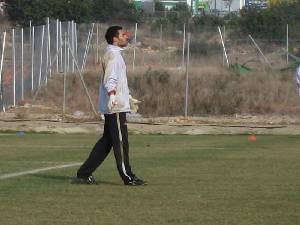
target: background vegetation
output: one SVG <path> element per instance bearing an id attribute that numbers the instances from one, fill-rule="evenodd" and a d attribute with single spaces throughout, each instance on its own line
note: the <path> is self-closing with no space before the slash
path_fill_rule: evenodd
<path id="1" fill-rule="evenodd" d="M 239 15 L 233 13 L 229 14 L 224 17 L 219 17 L 212 14 L 203 16 L 196 16 L 192 17 L 190 8 L 184 4 L 178 4 L 176 7 L 165 13 L 160 13 L 163 9 L 162 4 L 158 1 L 155 2 L 155 7 L 158 13 L 150 17 L 135 9 L 134 5 L 126 0 L 50 0 L 46 1 L 42 0 L 6 0 L 6 10 L 7 14 L 12 21 L 18 24 L 25 25 L 31 20 L 36 24 L 44 23 L 47 16 L 48 17 L 63 20 L 74 20 L 78 23 L 96 21 L 105 22 L 119 20 L 133 22 L 143 22 L 152 24 L 154 29 L 159 29 L 161 23 L 171 31 L 182 29 L 184 23 L 188 24 L 191 30 L 200 30 L 207 26 L 227 25 L 228 27 L 238 31 L 238 34 L 250 33 L 255 37 L 274 39 L 284 36 L 286 24 L 292 25 L 294 27 L 300 27 L 300 1 L 277 1 L 271 0 L 268 8 L 264 9 L 255 8 L 245 8 L 241 10 Z M 300 37 L 299 32 L 294 31 L 293 37 Z"/>

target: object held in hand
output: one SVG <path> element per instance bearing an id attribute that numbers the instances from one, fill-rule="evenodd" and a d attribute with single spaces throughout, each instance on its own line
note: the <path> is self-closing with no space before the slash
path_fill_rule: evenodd
<path id="1" fill-rule="evenodd" d="M 142 102 L 134 98 L 130 95 L 129 94 L 129 99 L 131 112 L 135 113 L 137 112 L 139 107 L 138 106 L 139 102 L 140 103 Z"/>
<path id="2" fill-rule="evenodd" d="M 114 94 L 112 94 L 109 96 L 108 107 L 109 111 L 111 111 L 116 104 L 117 106 L 117 103 L 116 98 Z"/>

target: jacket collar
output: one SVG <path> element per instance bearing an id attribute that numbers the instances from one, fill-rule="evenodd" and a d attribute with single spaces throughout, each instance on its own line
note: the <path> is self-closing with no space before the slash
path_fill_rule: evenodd
<path id="1" fill-rule="evenodd" d="M 116 51 L 120 52 L 124 50 L 123 48 L 113 45 L 109 44 L 107 46 L 107 50 Z"/>

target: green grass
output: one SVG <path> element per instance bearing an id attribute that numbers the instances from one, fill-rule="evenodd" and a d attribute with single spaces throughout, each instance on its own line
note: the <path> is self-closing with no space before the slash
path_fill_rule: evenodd
<path id="1" fill-rule="evenodd" d="M 300 181 L 299 177 L 300 167 L 300 136 L 258 136 L 257 142 L 247 142 L 247 136 L 205 135 L 198 136 L 130 135 L 131 163 L 135 172 L 149 182 L 149 186 L 139 187 L 123 186 L 116 169 L 112 153 L 94 175 L 101 181 L 100 185 L 92 186 L 70 184 L 70 180 L 76 171 L 77 167 L 50 171 L 0 180 L 0 225 L 7 225 L 142 225 L 178 224 L 187 225 L 300 225 Z M 21 138 L 14 134 L 0 135 L 0 175 L 34 169 L 83 161 L 98 138 L 94 135 L 26 134 Z"/>

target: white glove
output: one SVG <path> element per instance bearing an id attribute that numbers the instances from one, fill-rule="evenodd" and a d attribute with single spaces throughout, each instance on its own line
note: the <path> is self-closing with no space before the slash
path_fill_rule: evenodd
<path id="1" fill-rule="evenodd" d="M 138 104 L 142 102 L 134 98 L 130 95 L 129 96 L 130 103 L 131 102 L 134 104 Z"/>
<path id="2" fill-rule="evenodd" d="M 129 100 L 130 104 L 131 112 L 135 113 L 137 112 L 139 107 L 138 106 L 139 102 L 140 103 L 142 102 L 134 98 L 130 95 L 129 96 Z"/>
<path id="3" fill-rule="evenodd" d="M 116 98 L 114 94 L 112 94 L 109 96 L 108 107 L 109 111 L 113 111 L 112 110 L 115 105 L 117 105 Z"/>

